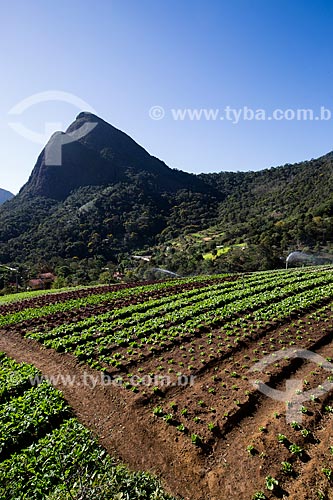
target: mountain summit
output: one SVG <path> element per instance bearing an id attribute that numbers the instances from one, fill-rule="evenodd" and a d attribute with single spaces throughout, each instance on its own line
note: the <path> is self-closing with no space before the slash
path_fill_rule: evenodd
<path id="1" fill-rule="evenodd" d="M 174 192 L 183 188 L 189 188 L 201 191 L 207 190 L 207 186 L 196 176 L 169 168 L 164 162 L 152 156 L 129 136 L 93 114 L 82 111 L 68 128 L 65 133 L 57 132 L 53 135 L 39 157 L 27 184 L 22 188 L 21 193 L 36 196 L 41 196 L 57 200 L 63 200 L 74 190 L 80 187 L 87 186 L 107 185 L 126 180 L 129 173 L 134 174 L 145 172 L 154 178 L 155 188 L 158 192 Z"/>
<path id="2" fill-rule="evenodd" d="M 84 259 L 98 255 L 105 259 L 113 259 L 118 255 L 149 245 L 155 244 L 157 236 L 163 232 L 177 235 L 180 227 L 197 224 L 207 226 L 216 215 L 218 203 L 223 197 L 214 186 L 208 184 L 198 176 L 169 168 L 164 162 L 153 156 L 126 134 L 91 113 L 84 112 L 79 114 L 66 131 L 54 133 L 39 156 L 28 181 L 16 197 L 0 209 L 0 262 L 23 261 L 29 259 L 34 261 L 47 260 L 51 257 L 63 259 L 72 258 Z"/>

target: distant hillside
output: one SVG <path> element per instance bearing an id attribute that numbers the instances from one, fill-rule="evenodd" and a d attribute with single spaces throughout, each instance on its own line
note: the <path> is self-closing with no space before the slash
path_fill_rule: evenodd
<path id="1" fill-rule="evenodd" d="M 152 264 L 164 265 L 177 272 L 185 273 L 229 269 L 265 268 L 276 267 L 290 249 L 324 250 L 329 253 L 333 246 L 333 152 L 316 160 L 254 172 L 220 173 L 195 175 L 172 169 L 146 151 L 128 136 L 94 115 L 82 112 L 66 131 L 54 134 L 40 155 L 29 179 L 18 195 L 0 208 L 0 262 L 37 264 L 51 267 L 65 265 L 70 268 L 80 262 L 102 269 L 106 264 L 116 264 L 132 253 L 142 250 L 153 255 Z M 74 139 L 83 126 L 87 126 L 92 122 L 96 124 L 84 137 Z M 50 158 L 56 157 L 61 145 L 62 165 L 52 164 Z M 202 258 L 209 251 L 213 257 L 210 261 Z"/>
<path id="2" fill-rule="evenodd" d="M 168 233 L 166 242 L 156 248 L 157 263 L 181 274 L 202 271 L 208 272 L 219 271 L 248 271 L 260 269 L 268 269 L 285 266 L 284 260 L 290 251 L 299 250 L 322 257 L 333 262 L 333 152 L 318 159 L 256 172 L 225 172 L 210 174 L 203 174 L 199 176 L 205 183 L 219 190 L 222 200 L 218 205 L 216 218 L 212 217 L 211 227 L 192 230 L 188 226 L 176 239 Z"/>
<path id="3" fill-rule="evenodd" d="M 15 196 L 10 192 L 4 189 L 1 189 L 0 187 L 0 204 L 4 203 L 5 201 L 9 200 Z"/>
<path id="4" fill-rule="evenodd" d="M 292 165 L 288 164 L 282 167 L 272 168 L 257 172 L 208 174 L 199 176 L 204 181 L 218 189 L 225 199 L 219 206 L 219 225 L 226 233 L 226 240 L 237 238 L 255 243 L 262 243 L 286 249 L 291 245 L 306 245 L 312 247 L 319 245 L 331 244 L 333 240 L 332 220 L 333 216 L 333 153 L 329 153 L 321 158 Z"/>

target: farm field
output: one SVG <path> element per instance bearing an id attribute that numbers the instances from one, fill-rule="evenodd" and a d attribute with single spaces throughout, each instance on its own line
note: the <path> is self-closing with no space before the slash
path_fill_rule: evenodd
<path id="1" fill-rule="evenodd" d="M 176 497 L 193 500 L 256 499 L 290 498 L 295 499 L 332 499 L 333 471 L 333 371 L 332 359 L 333 305 L 333 267 L 323 267 L 234 275 L 221 275 L 110 287 L 97 287 L 45 295 L 2 304 L 0 308 L 0 349 L 17 361 L 32 364 L 62 392 L 67 403 L 60 405 L 59 416 L 47 424 L 59 429 L 61 419 L 70 422 L 74 412 L 84 430 L 87 426 L 110 454 L 138 471 L 150 471 L 160 476 L 166 490 Z M 25 395 L 30 391 L 55 390 L 45 381 L 32 389 L 21 383 Z M 264 395 L 263 384 L 280 391 L 280 401 Z M 16 398 L 7 382 L 2 384 L 0 396 Z M 3 450 L 3 463 L 12 459 L 12 446 Z M 22 378 L 31 376 L 32 367 L 25 367 Z M 307 359 L 303 352 L 315 353 L 320 357 Z M 30 432 L 23 433 L 21 439 L 28 439 Z M 285 396 L 288 385 L 294 388 Z"/>

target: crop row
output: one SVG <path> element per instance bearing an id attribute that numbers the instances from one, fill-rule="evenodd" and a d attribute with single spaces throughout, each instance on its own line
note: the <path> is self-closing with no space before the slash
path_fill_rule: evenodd
<path id="1" fill-rule="evenodd" d="M 90 295 L 99 295 L 122 290 L 127 289 L 135 288 L 139 286 L 148 286 L 168 283 L 168 286 L 175 286 L 190 285 L 202 282 L 212 282 L 217 279 L 222 279 L 231 275 L 225 274 L 220 275 L 198 276 L 186 278 L 170 279 L 166 282 L 158 281 L 149 281 L 121 284 L 69 287 L 58 289 L 23 292 L 16 294 L 12 294 L 0 297 L 0 314 L 5 314 L 13 312 L 19 308 L 21 309 L 41 307 L 48 304 L 52 304 L 58 302 L 64 302 L 73 299 L 83 298 Z M 259 274 L 266 275 L 273 275 L 279 271 L 264 271 Z M 297 272 L 297 270 L 291 268 L 290 272 Z M 232 276 L 236 278 L 237 274 Z"/>
<path id="2" fill-rule="evenodd" d="M 264 284 L 259 287 L 253 287 L 249 295 L 244 289 L 241 296 L 223 297 L 211 298 L 198 304 L 183 308 L 163 317 L 152 318 L 139 326 L 120 329 L 109 333 L 103 332 L 103 336 L 97 337 L 93 331 L 45 341 L 45 346 L 72 352 L 80 359 L 88 360 L 95 366 L 96 360 L 107 365 L 111 365 L 120 367 L 125 356 L 121 356 L 116 352 L 111 358 L 109 354 L 121 345 L 128 345 L 134 349 L 141 349 L 148 345 L 163 347 L 163 342 L 191 336 L 202 329 L 217 327 L 224 322 L 234 320 L 244 324 L 244 320 L 266 321 L 268 319 L 287 317 L 292 311 L 305 309 L 325 297 L 330 297 L 333 289 L 332 277 L 324 276 L 302 282 L 298 282 L 270 291 L 266 289 Z M 247 311 L 255 311 L 255 313 L 246 313 L 243 319 L 237 319 L 238 315 Z M 258 294 L 252 296 L 252 292 Z"/>
<path id="3" fill-rule="evenodd" d="M 238 281 L 233 281 L 229 282 L 223 282 L 216 285 L 207 286 L 161 297 L 157 299 L 150 299 L 136 304 L 114 309 L 106 313 L 89 317 L 83 320 L 68 324 L 64 324 L 49 331 L 37 332 L 28 336 L 39 341 L 41 339 L 45 340 L 79 332 L 96 331 L 97 327 L 99 332 L 107 332 L 125 323 L 129 327 L 129 323 L 138 324 L 141 320 L 145 321 L 156 316 L 164 315 L 168 311 L 176 310 L 182 307 L 191 305 L 195 303 L 218 295 L 219 296 L 224 292 L 229 292 L 238 291 L 240 287 Z M 248 289 L 257 284 L 276 283 L 272 277 L 268 277 L 265 279 L 254 277 L 242 280 L 242 285 Z M 294 280 L 301 279 L 294 277 L 290 280 Z"/>
<path id="4" fill-rule="evenodd" d="M 261 457 L 261 466 L 267 478 L 255 487 L 261 487 L 262 496 L 258 497 L 258 492 L 254 493 L 253 498 L 270 498 L 270 492 L 278 496 L 282 490 L 291 498 L 306 498 L 331 499 L 333 472 L 333 450 L 330 429 L 332 425 L 333 401 L 332 394 L 328 393 L 323 389 L 322 395 L 318 397 L 318 382 L 320 383 L 323 376 L 320 369 L 315 369 L 304 364 L 295 374 L 303 383 L 309 393 L 313 388 L 313 393 L 307 401 L 300 407 L 297 421 L 293 420 L 287 426 L 281 414 L 277 412 L 265 419 L 264 426 L 260 426 L 257 433 L 251 436 L 249 440 L 248 448 L 253 466 L 257 466 L 258 458 Z M 329 345 L 319 353 L 332 353 Z M 273 443 L 274 449 L 274 454 L 271 453 L 271 446 L 267 446 L 267 442 Z M 270 484 L 268 478 L 274 478 L 273 487 L 269 488 Z M 328 375 L 327 381 L 332 382 L 332 375 Z M 307 483 L 307 488 L 302 487 Z M 303 331 L 303 335 L 307 334 Z"/>
<path id="5" fill-rule="evenodd" d="M 172 500 L 172 497 L 164 493 L 158 481 L 148 474 L 144 473 L 130 473 L 123 465 L 117 465 L 113 459 L 95 441 L 88 430 L 74 419 L 69 419 L 58 428 L 26 449 L 14 454 L 7 460 L 0 463 L 0 498 L 39 500 L 47 498 L 61 500 L 67 500 L 75 498 L 97 498 L 101 500 L 117 499 L 148 500 L 155 498 L 161 500 Z"/>
<path id="6" fill-rule="evenodd" d="M 12 396 L 15 396 L 20 394 L 31 385 L 30 380 L 35 377 L 38 373 L 37 369 L 30 365 L 24 363 L 20 364 L 9 358 L 3 353 L 0 352 L 0 404 Z"/>
<path id="7" fill-rule="evenodd" d="M 172 336 L 172 326 L 194 319 L 198 315 L 212 311 L 217 314 L 222 307 L 232 312 L 239 305 L 246 310 L 250 302 L 259 298 L 265 292 L 273 290 L 274 297 L 280 295 L 282 289 L 278 287 L 275 278 L 254 286 L 255 283 L 231 291 L 221 290 L 209 290 L 199 295 L 199 301 L 188 302 L 188 298 L 176 300 L 170 303 L 170 313 L 164 304 L 142 313 L 135 313 L 132 321 L 127 319 L 124 322 L 122 310 L 111 314 L 120 314 L 120 318 L 113 321 L 106 321 L 96 326 L 94 324 L 95 320 L 93 317 L 93 326 L 89 326 L 90 320 L 83 322 L 83 328 L 87 322 L 89 327 L 76 334 L 71 333 L 59 338 L 57 328 L 55 337 L 44 341 L 45 346 L 59 350 L 63 347 L 68 348 L 84 343 L 88 346 L 90 340 L 92 346 L 97 344 L 102 347 L 109 346 L 111 342 L 118 344 L 128 343 L 143 338 L 146 344 L 151 339 L 162 340 L 160 332 L 168 324 L 169 337 Z M 283 289 L 288 291 L 297 284 L 299 290 L 302 278 L 294 277 L 289 279 L 290 284 Z M 332 278 L 326 275 L 315 278 L 315 282 L 323 283 Z M 126 308 L 124 312 L 127 317 L 134 308 Z M 43 333 L 31 336 L 39 340 L 43 338 Z M 309 285 L 309 280 L 305 279 L 306 286 L 312 286 L 312 281 Z M 253 298 L 253 294 L 259 294 Z M 75 328 L 82 325 L 74 325 Z"/>
<path id="8" fill-rule="evenodd" d="M 100 293 L 100 287 L 94 289 L 96 293 L 78 299 L 60 300 L 53 304 L 48 304 L 44 306 L 27 307 L 22 303 L 20 310 L 3 315 L 0 319 L 0 327 L 15 324 L 32 319 L 52 315 L 58 312 L 63 312 L 97 305 L 110 302 L 127 297 L 139 296 L 145 293 L 152 293 L 155 291 L 165 290 L 166 292 L 176 286 L 187 286 L 191 284 L 202 283 L 204 287 L 207 281 L 207 277 L 195 278 L 186 281 L 182 280 L 174 280 L 166 282 L 160 282 L 149 285 L 134 286 L 130 287 L 128 286 L 115 291 L 111 286 L 109 292 L 105 293 Z M 208 280 L 207 286 L 216 280 L 223 280 L 227 275 L 217 275 Z"/>
<path id="9" fill-rule="evenodd" d="M 80 298 L 66 298 L 72 296 L 69 294 L 60 294 L 51 300 L 56 300 L 55 303 L 33 306 L 34 302 L 30 300 L 27 305 L 25 301 L 16 303 L 19 310 L 15 310 L 7 313 L 3 310 L 0 319 L 0 327 L 17 324 L 26 321 L 51 316 L 60 312 L 64 313 L 68 311 L 79 310 L 81 311 L 90 306 L 94 307 L 103 304 L 107 304 L 111 307 L 113 302 L 122 299 L 140 298 L 151 293 L 162 291 L 173 293 L 175 287 L 183 288 L 194 287 L 198 285 L 209 286 L 216 282 L 223 280 L 228 279 L 228 275 L 203 276 L 159 282 L 151 284 L 129 285 L 120 285 L 116 287 L 107 287 L 110 291 L 105 293 L 101 293 L 102 287 L 96 287 L 92 289 L 88 295 Z M 282 273 L 276 272 L 263 272 L 252 275 L 245 275 L 245 279 L 257 279 L 277 276 Z M 303 271 L 291 270 L 288 274 L 300 275 Z M 51 294 L 46 297 L 49 299 L 53 296 Z M 241 279 L 243 275 L 239 275 L 237 279 Z"/>
<path id="10" fill-rule="evenodd" d="M 177 363 L 173 358 L 177 353 L 177 345 L 172 348 L 161 345 L 152 347 L 143 355 L 142 351 L 138 351 L 131 348 L 124 352 L 117 351 L 112 357 L 100 356 L 96 354 L 85 361 L 96 368 L 101 367 L 96 360 L 109 366 L 113 366 L 119 371 L 132 370 L 132 365 L 140 365 L 139 372 L 145 371 L 142 368 L 143 363 L 154 356 L 156 360 L 154 374 L 158 373 L 162 370 L 162 374 L 179 373 L 189 376 L 207 365 L 227 358 L 242 347 L 246 343 L 255 341 L 259 342 L 261 337 L 275 324 L 282 323 L 289 319 L 292 315 L 301 314 L 316 306 L 320 305 L 323 301 L 332 300 L 333 296 L 333 285 L 329 285 L 320 291 L 316 290 L 307 290 L 298 297 L 288 297 L 281 301 L 280 312 L 277 316 L 274 302 L 265 306 L 255 312 L 256 318 L 254 321 L 254 315 L 248 314 L 245 321 L 241 317 L 223 324 L 223 329 L 209 332 L 206 336 L 206 345 L 203 337 L 186 337 L 191 349 L 187 369 L 184 362 L 188 356 L 183 352 L 185 348 L 184 337 L 179 349 L 182 353 L 181 361 Z M 164 368 L 158 355 L 163 353 L 168 348 L 168 361 Z M 75 355 L 84 357 L 84 346 L 75 349 Z M 198 343 L 200 349 L 196 359 L 194 345 Z M 218 345 L 211 346 L 215 337 Z M 267 316 L 273 319 L 269 322 L 266 321 Z"/>
<path id="11" fill-rule="evenodd" d="M 20 396 L 12 398 L 7 402 L 0 404 L 0 419 L 1 423 L 0 434 L 0 459 L 9 454 L 15 447 L 19 447 L 30 442 L 34 437 L 42 435 L 45 431 L 49 430 L 51 426 L 60 422 L 64 417 L 69 415 L 69 408 L 61 396 L 60 392 L 51 386 L 48 382 L 44 381 L 39 386 L 28 389 Z"/>
<path id="12" fill-rule="evenodd" d="M 131 283 L 112 285 L 103 285 L 69 288 L 64 291 L 50 290 L 35 292 L 25 292 L 24 294 L 10 295 L 5 297 L 9 302 L 0 303 L 0 314 L 6 314 L 20 310 L 26 309 L 37 308 L 62 302 L 66 302 L 72 300 L 84 299 L 86 297 L 94 295 L 104 295 L 126 290 L 130 291 L 134 288 L 143 287 L 154 287 L 162 284 L 162 289 L 169 286 L 176 287 L 189 286 L 207 282 L 207 284 L 216 280 L 220 280 L 228 276 L 226 273 L 209 277 L 205 276 L 201 276 L 189 278 L 175 279 L 164 281 L 146 281 Z M 22 297 L 21 299 L 16 297 Z"/>
<path id="13" fill-rule="evenodd" d="M 65 302 L 72 299 L 79 299 L 91 295 L 100 295 L 112 292 L 122 291 L 121 290 L 134 288 L 141 285 L 144 286 L 160 283 L 157 281 L 145 281 L 143 282 L 120 284 L 73 287 L 56 290 L 31 291 L 8 295 L 4 297 L 0 297 L 0 314 L 6 314 L 21 309 L 41 307 L 59 302 Z M 173 282 L 177 285 L 182 280 L 174 280 Z M 204 279 L 201 275 L 200 280 Z M 193 278 L 190 282 L 194 282 Z"/>
<path id="14" fill-rule="evenodd" d="M 0 366 L 1 388 L 5 386 L 9 400 L 0 404 L 0 495 L 0 499 L 51 500 L 71 500 L 75 498 L 98 498 L 102 500 L 128 498 L 135 500 L 149 500 L 156 497 L 162 500 L 173 500 L 170 496 L 164 493 L 159 482 L 147 473 L 130 473 L 125 466 L 117 464 L 95 440 L 89 431 L 71 416 L 71 411 L 60 392 L 44 381 L 35 387 L 32 379 L 39 380 L 41 374 L 32 365 L 20 364 L 0 353 Z M 22 391 L 20 396 L 10 397 L 10 382 L 15 379 L 30 380 L 30 388 Z M 14 377 L 8 377 L 11 373 Z"/>

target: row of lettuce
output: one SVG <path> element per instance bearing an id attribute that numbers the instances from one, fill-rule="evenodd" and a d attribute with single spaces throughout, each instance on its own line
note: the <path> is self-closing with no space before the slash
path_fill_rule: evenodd
<path id="1" fill-rule="evenodd" d="M 235 281 L 221 283 L 200 289 L 193 290 L 112 310 L 104 314 L 92 316 L 84 320 L 62 325 L 53 329 L 27 333 L 26 335 L 60 352 L 68 352 L 72 353 L 95 368 L 103 369 L 107 366 L 114 366 L 120 368 L 125 363 L 133 361 L 135 357 L 142 362 L 146 355 L 142 351 L 149 349 L 148 355 L 174 343 L 184 343 L 200 332 L 230 326 L 252 321 L 259 326 L 268 321 L 283 321 L 292 314 L 305 312 L 314 306 L 333 298 L 333 275 L 329 270 L 315 273 L 302 272 L 272 274 L 254 274 Z M 224 334 L 225 345 L 229 344 L 229 338 Z"/>
<path id="2" fill-rule="evenodd" d="M 61 393 L 45 380 L 38 385 L 31 385 L 41 374 L 31 365 L 19 364 L 0 352 L 0 499 L 52 500 L 64 500 L 84 498 L 89 499 L 150 499 L 171 500 L 171 497 L 164 493 L 158 481 L 147 473 L 130 473 L 125 466 L 116 463 L 95 440 L 89 431 L 76 420 Z"/>
<path id="3" fill-rule="evenodd" d="M 107 305 L 111 308 L 113 303 L 124 299 L 133 300 L 137 300 L 147 295 L 156 293 L 168 295 L 174 300 L 175 294 L 173 289 L 191 286 L 199 288 L 209 287 L 216 283 L 230 279 L 239 283 L 249 282 L 276 276 L 282 276 L 281 271 L 268 271 L 251 274 L 230 276 L 225 274 L 209 276 L 202 276 L 178 279 L 174 279 L 163 282 L 158 282 L 146 285 L 142 284 L 138 286 L 129 285 L 124 287 L 97 287 L 84 290 L 90 293 L 81 297 L 76 297 L 75 294 L 78 290 L 74 289 L 74 297 L 71 296 L 71 292 L 66 292 L 54 294 L 44 294 L 29 300 L 17 300 L 7 303 L 9 307 L 16 309 L 8 313 L 2 312 L 0 319 L 0 327 L 5 327 L 38 318 L 50 318 L 55 314 L 59 313 L 74 312 L 103 305 Z M 299 275 L 304 271 L 290 270 L 285 275 Z M 40 300 L 42 297 L 46 303 L 41 306 Z M 2 308 L 6 307 L 6 303 L 0 306 Z M 110 291 L 104 292 L 105 288 Z M 314 272 L 311 268 L 309 272 Z"/>
<path id="4" fill-rule="evenodd" d="M 131 286 L 102 293 L 100 287 L 93 288 L 88 296 L 67 299 L 68 294 L 58 294 L 56 303 L 52 302 L 43 306 L 38 305 L 34 307 L 33 300 L 25 301 L 16 301 L 17 310 L 8 314 L 3 314 L 0 318 L 0 327 L 17 324 L 21 322 L 38 318 L 49 317 L 60 312 L 64 312 L 82 310 L 88 307 L 92 307 L 106 304 L 112 306 L 112 303 L 122 299 L 131 299 L 139 297 L 147 293 L 151 293 L 163 291 L 167 294 L 169 289 L 171 290 L 177 286 L 185 286 L 191 284 L 203 283 L 203 286 L 208 286 L 213 281 L 223 280 L 228 275 L 216 275 L 207 279 L 207 277 L 200 276 L 195 278 L 172 280 L 145 285 Z"/>

